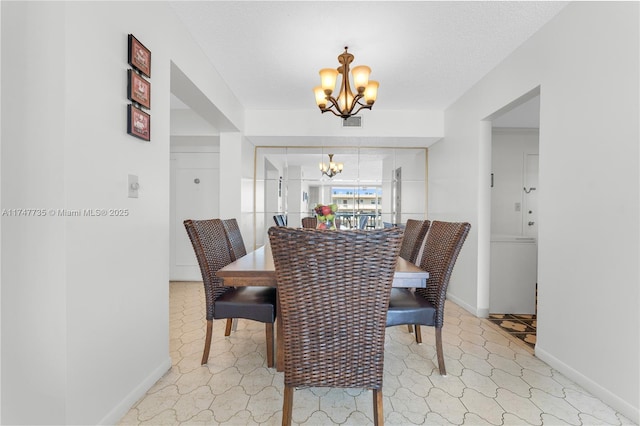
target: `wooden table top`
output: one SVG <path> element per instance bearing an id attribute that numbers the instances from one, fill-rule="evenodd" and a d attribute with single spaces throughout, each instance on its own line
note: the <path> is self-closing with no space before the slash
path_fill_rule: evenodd
<path id="1" fill-rule="evenodd" d="M 226 285 L 235 286 L 260 285 L 277 287 L 275 268 L 271 252 L 270 246 L 267 244 L 247 254 L 219 270 L 216 275 L 224 279 Z M 398 258 L 393 285 L 395 287 L 425 287 L 428 273 L 416 265 L 402 258 Z"/>

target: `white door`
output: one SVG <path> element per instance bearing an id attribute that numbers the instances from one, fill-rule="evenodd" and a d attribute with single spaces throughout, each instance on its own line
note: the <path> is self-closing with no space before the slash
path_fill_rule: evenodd
<path id="1" fill-rule="evenodd" d="M 177 153 L 172 155 L 171 170 L 172 189 L 171 200 L 171 255 L 170 280 L 194 281 L 201 281 L 201 275 L 194 251 L 183 224 L 184 220 L 189 219 L 195 220 L 217 218 L 219 217 L 219 153 Z"/>
<path id="2" fill-rule="evenodd" d="M 538 166 L 539 154 L 525 154 L 524 186 L 524 204 L 523 225 L 524 235 L 538 238 L 538 195 L 539 191 L 538 178 Z"/>

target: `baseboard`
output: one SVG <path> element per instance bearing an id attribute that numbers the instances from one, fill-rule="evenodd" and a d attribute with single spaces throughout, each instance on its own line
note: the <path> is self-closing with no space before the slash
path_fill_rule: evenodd
<path id="1" fill-rule="evenodd" d="M 145 379 L 137 386 L 118 404 L 97 424 L 101 425 L 114 425 L 118 423 L 120 419 L 125 416 L 128 411 L 172 366 L 171 358 L 168 358 L 163 362 Z"/>
<path id="2" fill-rule="evenodd" d="M 477 309 L 477 313 L 476 315 L 480 318 L 489 318 L 489 308 L 479 308 Z"/>
<path id="3" fill-rule="evenodd" d="M 626 417 L 637 424 L 640 424 L 640 411 L 639 407 L 635 407 L 610 391 L 556 358 L 542 348 L 538 343 L 535 348 L 535 356 L 570 379 Z"/>
<path id="4" fill-rule="evenodd" d="M 469 312 L 475 316 L 481 318 L 488 318 L 489 314 L 489 309 L 477 309 L 454 295 L 447 293 L 447 299 L 449 299 L 457 305 Z"/>
<path id="5" fill-rule="evenodd" d="M 176 266 L 171 268 L 170 275 L 170 281 L 202 281 L 202 276 L 199 268 L 197 264 L 196 265 Z"/>

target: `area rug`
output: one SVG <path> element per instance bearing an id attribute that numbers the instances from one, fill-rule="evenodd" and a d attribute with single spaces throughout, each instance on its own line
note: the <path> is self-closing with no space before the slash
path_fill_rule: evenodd
<path id="1" fill-rule="evenodd" d="M 536 343 L 536 330 L 537 326 L 536 315 L 514 314 L 490 314 L 488 320 L 500 327 L 503 330 L 522 341 L 533 349 Z"/>

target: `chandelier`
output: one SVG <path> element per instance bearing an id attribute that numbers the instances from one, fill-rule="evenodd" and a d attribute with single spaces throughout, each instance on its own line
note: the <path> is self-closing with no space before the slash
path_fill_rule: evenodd
<path id="1" fill-rule="evenodd" d="M 355 57 L 347 52 L 348 46 L 345 46 L 345 52 L 338 56 L 338 61 L 341 65 L 337 69 L 331 68 L 320 69 L 321 85 L 314 88 L 316 102 L 322 113 L 329 111 L 335 115 L 345 119 L 356 114 L 362 109 L 371 109 L 376 99 L 379 85 L 377 81 L 369 80 L 369 75 L 371 70 L 368 66 L 362 65 L 354 67 L 352 71 L 353 82 L 357 93 L 354 95 L 351 89 L 349 81 L 349 66 Z M 336 99 L 332 94 L 336 86 L 336 82 L 338 74 L 342 74 L 339 93 Z M 364 97 L 364 103 L 360 102 Z"/>
<path id="2" fill-rule="evenodd" d="M 323 175 L 327 175 L 330 179 L 343 171 L 343 163 L 337 163 L 333 161 L 333 154 L 328 154 L 329 158 L 329 163 L 328 165 L 323 162 L 319 163 L 319 167 Z"/>

